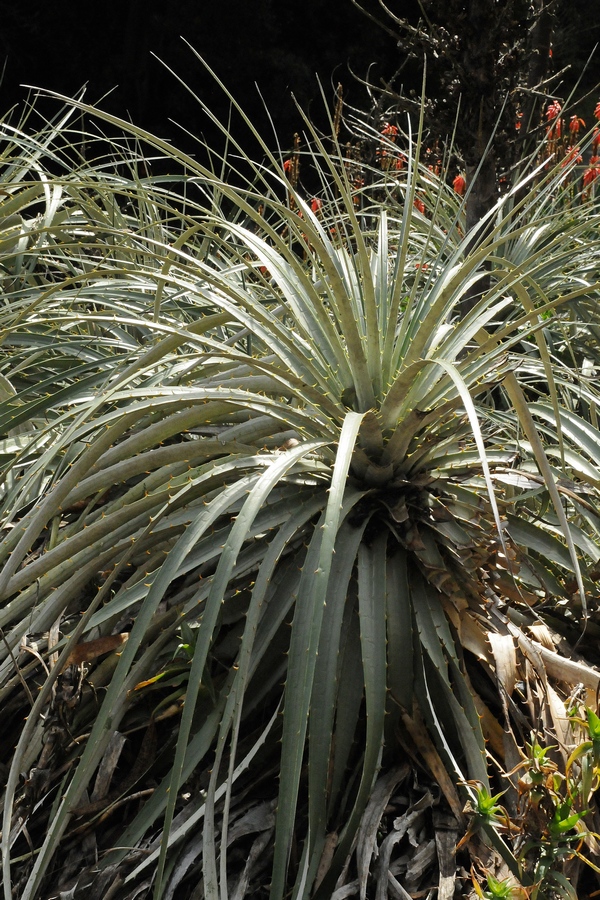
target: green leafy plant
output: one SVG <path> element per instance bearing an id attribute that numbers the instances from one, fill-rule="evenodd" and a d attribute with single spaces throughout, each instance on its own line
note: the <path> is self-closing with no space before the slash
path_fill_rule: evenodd
<path id="1" fill-rule="evenodd" d="M 486 900 L 510 900 L 515 897 L 519 896 L 520 890 L 508 879 L 497 879 L 489 872 L 486 877 L 487 883 L 487 890 L 482 890 L 477 879 L 473 877 L 473 883 L 477 896 Z"/>
<path id="2" fill-rule="evenodd" d="M 568 876 L 569 865 L 580 860 L 597 873 L 598 867 L 590 857 L 597 854 L 597 836 L 585 824 L 592 810 L 594 792 L 597 788 L 598 768 L 594 755 L 593 741 L 582 739 L 594 735 L 598 717 L 591 709 L 585 708 L 585 720 L 573 710 L 570 718 L 569 741 L 574 747 L 569 755 L 556 753 L 558 747 L 543 747 L 535 737 L 527 746 L 526 756 L 517 768 L 519 775 L 517 786 L 519 802 L 511 816 L 485 789 L 476 788 L 477 800 L 469 830 L 463 841 L 467 840 L 480 829 L 484 829 L 494 848 L 511 872 L 511 877 L 499 880 L 489 871 L 483 872 L 488 889 L 484 892 L 474 872 L 473 883 L 480 897 L 523 895 L 539 899 L 558 895 L 573 899 L 579 895 Z"/>

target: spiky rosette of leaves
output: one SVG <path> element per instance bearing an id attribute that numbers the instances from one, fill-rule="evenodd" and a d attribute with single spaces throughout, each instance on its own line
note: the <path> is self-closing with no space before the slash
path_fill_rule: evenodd
<path id="1" fill-rule="evenodd" d="M 28 217 L 2 259 L 11 301 L 3 315 L 3 461 L 0 679 L 5 722 L 14 744 L 4 808 L 4 885 L 7 900 L 11 890 L 10 841 L 35 845 L 17 885 L 24 900 L 52 882 L 51 859 L 78 846 L 80 829 L 115 800 L 107 790 L 128 737 L 134 778 L 120 782 L 123 795 L 149 771 L 158 781 L 139 811 L 107 834 L 102 866 L 105 880 L 122 871 L 125 891 L 151 877 L 156 897 L 175 890 L 191 864 L 202 868 L 205 897 L 216 897 L 231 877 L 227 847 L 247 806 L 268 804 L 260 851 L 275 841 L 269 862 L 271 898 L 310 896 L 329 897 L 350 853 L 378 770 L 397 753 L 398 739 L 423 751 L 457 817 L 462 815 L 455 783 L 467 777 L 488 785 L 483 729 L 491 719 L 464 666 L 464 648 L 494 664 L 484 642 L 488 631 L 511 631 L 502 605 L 510 598 L 523 616 L 555 591 L 586 606 L 596 519 L 589 511 L 600 484 L 597 430 L 576 412 L 577 403 L 596 404 L 595 391 L 554 365 L 542 316 L 552 313 L 559 333 L 570 301 L 598 292 L 587 264 L 597 244 L 591 212 L 584 226 L 551 206 L 552 176 L 515 210 L 507 203 L 478 247 L 461 239 L 459 198 L 418 164 L 419 139 L 402 178 L 381 186 L 385 203 L 366 196 L 359 214 L 339 151 L 329 152 L 314 132 L 312 162 L 322 185 L 322 204 L 314 209 L 271 153 L 241 188 L 150 134 L 88 108 L 162 154 L 181 175 L 139 177 L 141 159 L 131 152 L 116 168 L 97 167 L 55 180 L 43 210 Z M 26 163 L 25 138 L 19 138 L 23 175 L 15 181 L 8 165 L 3 183 L 13 205 L 29 187 L 51 179 Z M 492 279 L 470 314 L 459 319 L 460 301 L 492 265 Z M 72 686 L 73 666 L 87 663 L 89 685 Z M 250 874 L 236 871 L 236 895 L 243 896 Z M 143 848 L 143 860 L 132 862 L 130 847 Z M 113 652 L 97 665 L 103 646 Z M 20 772 L 38 772 L 23 784 Z"/>

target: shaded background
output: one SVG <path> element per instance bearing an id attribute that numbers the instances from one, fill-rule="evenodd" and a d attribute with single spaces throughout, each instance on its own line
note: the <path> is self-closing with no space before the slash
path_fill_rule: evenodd
<path id="1" fill-rule="evenodd" d="M 47 2 L 11 3 L 0 0 L 0 66 L 5 65 L 0 91 L 0 114 L 26 99 L 27 91 L 19 85 L 30 84 L 72 95 L 87 82 L 86 100 L 101 106 L 189 149 L 192 143 L 169 120 L 173 120 L 195 135 L 203 133 L 211 140 L 213 133 L 195 101 L 153 55 L 152 51 L 169 66 L 225 121 L 229 103 L 180 37 L 184 35 L 238 98 L 262 133 L 268 134 L 268 121 L 254 85 L 257 81 L 284 146 L 291 146 L 293 133 L 303 125 L 290 97 L 292 89 L 300 105 L 318 121 L 323 121 L 316 72 L 329 99 L 337 82 L 343 83 L 345 98 L 357 106 L 367 106 L 367 94 L 350 72 L 364 77 L 372 63 L 371 78 L 390 77 L 401 62 L 394 40 L 353 6 L 350 0 L 183 0 L 158 3 L 153 0 L 129 0 L 83 3 L 72 0 L 51 0 Z M 589 5 L 577 0 L 560 0 L 554 55 L 554 67 L 573 66 L 560 92 L 566 94 L 600 36 L 600 25 L 591 18 Z M 414 20 L 419 16 L 418 0 L 388 0 L 393 10 Z M 598 77 L 594 63 L 586 73 L 580 92 L 593 90 Z M 409 87 L 420 89 L 420 77 L 414 67 L 403 76 Z M 380 15 L 381 11 L 376 0 L 363 0 L 363 5 Z"/>
<path id="2" fill-rule="evenodd" d="M 196 102 L 153 55 L 164 61 L 224 120 L 228 114 L 228 101 L 181 38 L 182 34 L 216 72 L 264 133 L 269 123 L 254 84 L 258 83 L 283 144 L 290 144 L 294 132 L 302 123 L 289 94 L 293 91 L 300 105 L 318 116 L 322 108 L 315 72 L 319 77 L 329 98 L 333 95 L 332 82 L 341 81 L 350 100 L 364 104 L 366 94 L 350 74 L 348 64 L 363 77 L 374 60 L 379 74 L 392 72 L 397 63 L 394 41 L 364 16 L 347 0 L 298 0 L 295 4 L 276 0 L 213 0 L 181 0 L 177 3 L 128 0 L 80 4 L 69 0 L 51 0 L 47 3 L 0 3 L 0 61 L 5 67 L 0 93 L 1 113 L 28 95 L 19 84 L 30 84 L 72 95 L 87 81 L 86 101 L 94 103 L 110 92 L 101 102 L 102 107 L 161 135 L 186 142 L 168 119 L 173 119 L 194 134 L 205 131 L 207 123 Z M 410 0 L 407 10 L 418 5 Z"/>

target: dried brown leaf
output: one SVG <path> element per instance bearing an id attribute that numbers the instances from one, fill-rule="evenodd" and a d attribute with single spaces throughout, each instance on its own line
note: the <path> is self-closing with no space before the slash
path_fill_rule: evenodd
<path id="1" fill-rule="evenodd" d="M 501 688 L 505 690 L 507 695 L 511 697 L 518 679 L 517 658 L 514 640 L 511 634 L 504 635 L 493 632 L 489 632 L 487 637 L 491 647 L 496 669 L 496 677 Z"/>
<path id="2" fill-rule="evenodd" d="M 78 644 L 73 648 L 65 664 L 65 668 L 71 665 L 79 665 L 85 662 L 89 662 L 100 656 L 115 650 L 128 640 L 129 636 L 128 631 L 120 634 L 110 635 L 90 641 Z"/>

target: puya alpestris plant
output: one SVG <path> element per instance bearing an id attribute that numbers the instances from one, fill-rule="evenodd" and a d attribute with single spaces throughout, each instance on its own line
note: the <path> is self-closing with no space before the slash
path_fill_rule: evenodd
<path id="1" fill-rule="evenodd" d="M 13 745 L 4 807 L 3 866 L 5 898 L 15 885 L 25 900 L 61 884 L 52 860 L 68 861 L 82 887 L 96 861 L 81 859 L 78 836 L 108 792 L 120 753 L 140 756 L 155 732 L 161 740 L 136 774 L 154 779 L 140 809 L 100 839 L 102 888 L 170 895 L 200 871 L 206 898 L 269 886 L 270 897 L 330 897 L 348 858 L 378 771 L 399 755 L 398 733 L 415 742 L 427 734 L 451 810 L 462 819 L 458 782 L 475 779 L 489 792 L 485 741 L 493 719 L 476 682 L 498 665 L 488 645 L 489 632 L 514 640 L 516 613 L 528 624 L 556 588 L 561 599 L 589 613 L 594 519 L 553 465 L 595 498 L 600 460 L 593 426 L 575 411 L 580 397 L 595 405 L 595 388 L 557 365 L 549 348 L 548 311 L 560 337 L 570 304 L 598 292 L 589 262 L 596 249 L 592 217 L 567 221 L 545 204 L 558 172 L 516 208 L 499 206 L 492 227 L 477 246 L 461 238 L 459 197 L 419 161 L 419 131 L 400 175 L 382 185 L 383 202 L 366 193 L 359 212 L 339 147 L 328 149 L 307 120 L 321 206 L 310 203 L 263 141 L 264 165 L 246 159 L 253 176 L 220 174 L 136 127 L 75 101 L 75 105 L 148 146 L 147 153 L 57 178 L 56 215 L 32 214 L 19 238 L 32 278 L 6 288 L 21 312 L 3 326 L 4 466 L 0 673 Z M 248 807 L 260 809 L 263 823 L 253 851 L 262 864 L 247 870 L 227 848 L 236 838 L 234 824 Z M 458 315 L 462 298 L 492 262 L 491 284 L 466 318 Z M 26 164 L 22 180 L 2 182 L 11 198 L 52 176 Z M 100 666 L 84 644 L 115 635 L 128 635 Z M 179 175 L 148 176 L 146 156 L 160 154 Z M 77 658 L 86 662 L 91 689 L 82 683 L 65 694 Z M 559 685 L 572 677 L 555 654 L 543 658 Z M 18 264 L 12 245 L 3 258 L 8 277 Z M 160 680 L 176 690 L 156 697 Z M 26 137 L 16 143 L 26 158 Z"/>

